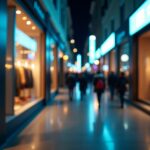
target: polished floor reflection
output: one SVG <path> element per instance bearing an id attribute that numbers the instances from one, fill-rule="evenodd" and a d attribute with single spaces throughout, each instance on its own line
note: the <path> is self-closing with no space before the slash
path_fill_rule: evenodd
<path id="1" fill-rule="evenodd" d="M 68 101 L 67 90 L 61 90 L 60 95 L 57 96 L 55 101 L 53 105 L 49 106 L 42 111 L 31 123 L 25 130 L 12 141 L 8 143 L 7 150 L 150 150 L 150 117 L 142 112 L 131 106 L 125 105 L 125 109 L 120 109 L 120 105 L 116 97 L 115 101 L 110 101 L 108 93 L 104 93 L 101 108 L 99 111 L 95 95 L 92 94 L 92 90 L 89 89 L 86 96 L 80 101 L 80 93 L 76 89 L 75 97 L 73 102 Z"/>

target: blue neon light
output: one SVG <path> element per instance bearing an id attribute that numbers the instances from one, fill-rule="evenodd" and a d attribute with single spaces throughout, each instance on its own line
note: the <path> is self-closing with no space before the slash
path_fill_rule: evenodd
<path id="1" fill-rule="evenodd" d="M 129 33 L 131 36 L 138 32 L 139 31 L 143 28 L 150 23 L 150 0 L 146 0 L 141 6 L 140 8 L 135 11 L 135 13 L 133 13 L 133 14 L 129 19 Z"/>
<path id="2" fill-rule="evenodd" d="M 115 47 L 115 33 L 113 32 L 105 41 L 101 46 L 100 48 L 101 50 L 101 54 L 102 56 L 109 52 L 111 50 Z"/>
<path id="3" fill-rule="evenodd" d="M 90 35 L 92 36 L 89 36 L 89 61 L 90 63 L 94 63 L 95 58 L 96 44 L 96 37 L 94 35 Z"/>
<path id="4" fill-rule="evenodd" d="M 81 71 L 82 63 L 82 57 L 79 53 L 77 56 L 77 71 L 80 72 Z"/>
<path id="5" fill-rule="evenodd" d="M 96 60 L 100 58 L 101 56 L 101 48 L 98 48 L 95 54 L 95 58 Z"/>
<path id="6" fill-rule="evenodd" d="M 37 42 L 33 39 L 17 28 L 16 27 L 16 31 L 15 35 L 16 33 L 15 40 L 15 41 L 24 47 L 30 50 L 35 52 L 37 49 Z"/>

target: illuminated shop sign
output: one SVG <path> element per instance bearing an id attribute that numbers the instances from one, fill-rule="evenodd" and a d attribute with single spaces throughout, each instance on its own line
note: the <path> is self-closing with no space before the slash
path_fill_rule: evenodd
<path id="1" fill-rule="evenodd" d="M 89 61 L 90 63 L 94 63 L 95 57 L 96 43 L 96 37 L 94 35 L 90 35 L 92 36 L 89 36 Z"/>
<path id="2" fill-rule="evenodd" d="M 115 33 L 113 32 L 106 40 L 101 46 L 101 54 L 102 56 L 109 52 L 111 50 L 115 47 Z"/>
<path id="3" fill-rule="evenodd" d="M 101 56 L 101 50 L 102 49 L 98 48 L 95 54 L 95 59 L 99 59 Z"/>
<path id="4" fill-rule="evenodd" d="M 30 50 L 35 52 L 37 49 L 37 44 L 36 40 L 33 39 L 17 28 L 16 27 L 16 31 L 15 35 L 16 33 L 15 39 L 16 43 L 18 43 L 24 47 Z"/>
<path id="5" fill-rule="evenodd" d="M 77 71 L 80 72 L 81 72 L 82 62 L 82 58 L 81 54 L 78 54 L 77 57 Z"/>
<path id="6" fill-rule="evenodd" d="M 129 19 L 129 34 L 132 35 L 133 35 L 139 31 L 143 28 L 150 23 L 150 0 L 146 0 L 136 12 L 135 10 L 135 12 Z"/>

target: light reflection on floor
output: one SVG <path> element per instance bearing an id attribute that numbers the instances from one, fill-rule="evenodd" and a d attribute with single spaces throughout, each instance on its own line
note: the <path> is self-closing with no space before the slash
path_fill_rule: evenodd
<path id="1" fill-rule="evenodd" d="M 92 150 L 90 149 L 97 150 L 146 150 L 150 150 L 150 118 L 145 114 L 134 108 L 127 105 L 123 110 L 119 108 L 120 105 L 117 99 L 114 101 L 110 101 L 108 91 L 103 95 L 102 104 L 99 111 L 98 106 L 97 100 L 95 94 L 92 93 L 93 89 L 88 89 L 84 100 L 80 99 L 79 85 L 77 85 L 76 90 L 74 94 L 75 98 L 72 102 L 68 100 L 67 90 L 66 90 L 56 97 L 56 102 L 53 106 L 48 106 L 45 110 L 38 115 L 35 119 L 19 136 L 14 138 L 13 142 L 8 144 L 7 149 L 10 150 L 25 150 L 29 149 L 44 150 L 51 150 L 49 149 L 58 150 Z"/>

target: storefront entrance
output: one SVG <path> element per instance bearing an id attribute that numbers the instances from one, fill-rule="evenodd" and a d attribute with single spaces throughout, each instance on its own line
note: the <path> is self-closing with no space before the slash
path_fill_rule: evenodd
<path id="1" fill-rule="evenodd" d="M 138 40 L 138 47 L 139 45 L 138 50 L 138 99 L 144 101 L 145 101 L 150 104 L 150 31 L 149 31 L 145 33 L 140 36 Z"/>
<path id="2" fill-rule="evenodd" d="M 9 9 L 9 14 L 8 16 L 9 20 L 9 24 L 8 35 L 11 34 L 11 36 L 8 36 L 8 42 L 6 60 L 6 90 L 6 104 L 6 114 L 10 116 L 15 115 L 17 115 L 25 111 L 34 105 L 40 100 L 43 100 L 45 95 L 44 96 L 45 91 L 44 84 L 44 58 L 45 54 L 44 53 L 44 49 L 45 49 L 44 45 L 45 37 L 43 32 L 36 24 L 20 6 L 16 4 L 13 8 L 11 6 Z"/>
<path id="3" fill-rule="evenodd" d="M 110 53 L 110 60 L 109 67 L 109 71 L 112 72 L 116 73 L 116 66 L 117 68 L 116 61 L 116 51 L 114 50 L 113 49 Z"/>

